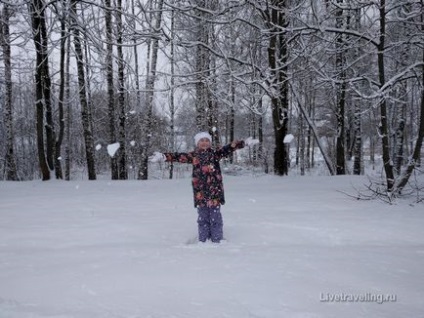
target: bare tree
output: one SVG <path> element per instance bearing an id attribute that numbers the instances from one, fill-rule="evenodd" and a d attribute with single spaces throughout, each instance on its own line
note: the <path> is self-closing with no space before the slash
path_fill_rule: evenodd
<path id="1" fill-rule="evenodd" d="M 71 39 L 70 34 L 68 34 L 67 47 L 66 51 L 69 53 L 66 55 L 65 68 L 65 89 L 64 98 L 67 102 L 66 113 L 66 132 L 65 130 L 66 137 L 65 160 L 65 180 L 70 180 L 71 168 L 71 131 L 72 119 L 71 112 L 70 89 L 70 77 L 71 77 L 69 69 L 70 69 L 70 57 Z"/>
<path id="2" fill-rule="evenodd" d="M 12 75 L 11 54 L 11 41 L 9 25 L 10 21 L 10 17 L 13 13 L 9 4 L 5 3 L 1 12 L 0 13 L 0 41 L 2 46 L 3 52 L 4 71 L 5 91 L 4 118 L 6 129 L 6 144 L 5 167 L 6 180 L 14 181 L 18 179 L 17 174 L 17 170 L 15 158 L 14 147 L 13 111 L 12 103 L 13 89 Z"/>
<path id="3" fill-rule="evenodd" d="M 50 83 L 49 64 L 47 42 L 47 31 L 45 19 L 45 8 L 42 0 L 33 0 L 28 5 L 32 23 L 33 41 L 35 46 L 36 52 L 35 87 L 36 93 L 37 127 L 38 158 L 43 180 L 50 180 L 50 169 L 53 169 L 53 131 L 52 114 L 50 96 Z M 45 152 L 44 129 L 46 129 L 46 137 L 47 153 Z M 46 126 L 44 123 L 44 116 L 46 116 Z"/>
<path id="4" fill-rule="evenodd" d="M 363 164 L 363 142 L 362 119 L 362 102 L 357 95 L 354 95 L 353 100 L 353 109 L 354 113 L 353 126 L 353 154 L 354 158 L 353 169 L 353 174 L 358 175 L 362 174 L 364 169 Z M 357 8 L 354 10 L 355 22 L 355 29 L 360 31 L 361 27 L 361 8 Z M 361 48 L 357 48 L 354 52 L 354 60 L 359 59 L 362 52 Z"/>
<path id="5" fill-rule="evenodd" d="M 390 155 L 389 132 L 388 119 L 387 104 L 386 97 L 382 94 L 379 101 L 380 117 L 381 123 L 379 129 L 379 133 L 381 137 L 382 147 L 382 155 L 384 168 L 386 176 L 387 192 L 392 193 L 394 186 L 394 181 L 393 162 Z M 386 0 L 380 0 L 379 7 L 379 20 L 380 24 L 379 29 L 379 40 L 377 44 L 378 73 L 379 85 L 380 89 L 382 89 L 386 83 L 385 69 L 385 65 L 386 35 Z"/>
<path id="6" fill-rule="evenodd" d="M 122 0 L 117 0 L 116 20 L 117 34 L 118 76 L 118 97 L 119 119 L 119 127 L 118 131 L 120 147 L 118 151 L 119 161 L 119 179 L 124 180 L 128 179 L 126 145 L 126 116 L 127 116 L 125 100 L 125 73 L 124 75 L 125 68 L 125 64 L 123 50 L 123 33 L 122 10 Z"/>
<path id="7" fill-rule="evenodd" d="M 115 121 L 115 104 L 114 81 L 113 52 L 113 42 L 112 13 L 111 0 L 104 0 L 105 8 L 105 19 L 106 41 L 106 79 L 107 83 L 108 105 L 109 131 L 109 143 L 112 144 L 116 142 Z M 118 161 L 116 156 L 112 156 L 110 160 L 111 160 L 111 177 L 113 181 L 119 179 Z"/>
<path id="8" fill-rule="evenodd" d="M 342 33 L 338 33 L 336 36 L 335 45 L 336 67 L 336 101 L 337 107 L 336 114 L 337 122 L 336 145 L 336 171 L 338 175 L 342 175 L 346 173 L 345 152 L 346 135 L 345 120 L 346 96 L 346 86 L 347 88 L 346 79 L 347 76 L 346 71 L 346 35 Z M 344 29 L 347 27 L 345 11 L 340 7 L 344 5 L 344 0 L 337 0 L 335 12 L 336 20 L 336 29 Z"/>
<path id="9" fill-rule="evenodd" d="M 289 167 L 289 150 L 283 141 L 286 134 L 299 132 L 298 139 L 303 152 L 302 174 L 313 162 L 314 146 L 319 147 L 331 175 L 350 172 L 347 155 L 354 157 L 353 173 L 360 174 L 364 168 L 363 163 L 365 139 L 370 137 L 370 155 L 382 154 L 388 194 L 401 189 L 405 174 L 415 167 L 410 158 L 419 161 L 419 117 L 422 79 L 421 60 L 423 30 L 419 16 L 423 6 L 421 0 L 381 0 L 285 1 L 158 0 L 147 3 L 132 1 L 129 9 L 122 1 L 81 2 L 73 0 L 68 16 L 61 16 L 68 5 L 67 1 L 51 2 L 32 0 L 24 5 L 16 4 L 15 9 L 29 7 L 29 11 L 15 10 L 22 20 L 31 20 L 32 42 L 36 49 L 8 58 L 6 33 L 16 34 L 2 28 L 3 59 L 5 67 L 5 85 L 8 81 L 8 63 L 21 69 L 35 65 L 35 86 L 29 89 L 25 84 L 28 80 L 23 73 L 18 74 L 21 82 L 13 87 L 13 98 L 10 102 L 12 120 L 6 116 L 9 105 L 7 84 L 5 95 L 5 121 L 13 123 L 14 138 L 6 131 L 6 123 L 1 124 L 2 144 L 12 144 L 18 175 L 31 178 L 36 166 L 27 159 L 37 147 L 42 178 L 49 179 L 52 168 L 61 179 L 61 143 L 66 141 L 66 159 L 81 167 L 87 166 L 90 180 L 96 177 L 96 169 L 108 169 L 111 160 L 112 179 L 127 178 L 130 159 L 138 167 L 137 178 L 147 180 L 147 157 L 154 141 L 159 148 L 173 147 L 179 133 L 184 133 L 189 147 L 193 130 L 213 130 L 215 141 L 234 139 L 249 133 L 262 140 L 252 156 L 274 151 L 274 170 L 277 175 L 287 175 Z M 94 151 L 93 141 L 112 143 L 119 141 L 121 148 L 112 159 L 102 150 Z M 28 104 L 36 104 L 37 126 L 32 132 L 20 117 L 32 117 Z M 141 163 L 136 163 L 128 140 L 130 136 L 136 139 Z M 156 112 L 167 93 L 170 106 L 162 113 Z M 76 83 L 70 83 L 74 75 L 69 57 L 76 55 Z M 57 106 L 53 103 L 55 86 L 49 82 L 59 82 Z M 22 41 L 15 49 L 25 48 L 29 40 L 20 35 Z M 70 166 L 67 160 L 65 178 L 69 178 Z M 381 141 L 382 149 L 376 149 L 378 137 Z M 136 103 L 136 117 L 130 111 Z M 76 100 L 69 95 L 74 92 L 79 94 Z M 186 117 L 183 125 L 178 122 L 182 116 Z M 131 76 L 135 76 L 135 84 L 131 85 Z M 146 51 L 146 58 L 138 59 Z M 168 119 L 167 134 L 164 128 Z M 53 63 L 57 56 L 60 63 Z"/>
<path id="10" fill-rule="evenodd" d="M 393 107 L 393 114 L 392 127 L 394 127 L 394 132 L 392 140 L 393 158 L 393 164 L 396 175 L 400 175 L 404 163 L 405 149 L 405 143 L 407 120 L 406 116 L 408 107 L 410 108 L 409 104 L 412 104 L 411 97 L 408 91 L 408 87 L 413 85 L 409 79 L 405 79 L 398 82 L 392 93 Z M 406 3 L 398 7 L 395 11 L 400 19 L 400 21 L 392 26 L 393 40 L 402 42 L 406 39 L 411 38 L 411 34 L 415 34 L 415 29 L 413 26 L 415 25 L 414 16 L 411 3 Z M 400 72 L 408 68 L 408 63 L 413 59 L 408 55 L 416 53 L 413 46 L 406 41 L 395 53 L 398 58 L 394 60 L 394 65 L 393 69 Z"/>
<path id="11" fill-rule="evenodd" d="M 146 110 L 143 130 L 142 134 L 144 139 L 141 157 L 141 164 L 139 174 L 139 178 L 144 180 L 148 178 L 148 156 L 150 149 L 150 144 L 152 135 L 153 121 L 153 117 L 155 85 L 157 78 L 157 68 L 159 48 L 160 29 L 162 21 L 162 17 L 164 1 L 163 0 L 159 0 L 157 7 L 155 21 L 153 31 L 156 35 L 151 42 L 151 51 L 149 51 L 148 66 L 149 71 L 146 77 Z"/>
<path id="12" fill-rule="evenodd" d="M 211 24 L 207 22 L 209 13 L 207 11 L 208 5 L 212 0 L 196 0 L 197 7 L 195 9 L 196 21 L 195 19 L 196 35 L 196 65 L 195 74 L 196 78 L 195 82 L 196 92 L 196 98 L 195 102 L 196 112 L 196 126 L 198 130 L 203 131 L 211 129 L 213 127 L 208 127 L 208 106 L 211 106 L 210 95 L 208 91 L 208 82 L 210 70 L 210 59 L 211 55 L 208 47 L 210 43 L 210 34 L 209 29 Z"/>
<path id="13" fill-rule="evenodd" d="M 71 2 L 71 14 L 74 21 L 73 31 L 74 43 L 78 73 L 79 93 L 81 108 L 81 117 L 84 131 L 85 151 L 89 180 L 95 180 L 96 178 L 95 160 L 94 153 L 94 145 L 92 132 L 91 128 L 89 112 L 86 89 L 86 81 L 84 65 L 84 60 L 81 42 L 80 33 L 78 26 L 77 1 L 73 0 Z"/>
<path id="14" fill-rule="evenodd" d="M 170 138 L 171 148 L 171 152 L 176 152 L 175 141 L 176 136 L 175 129 L 175 114 L 176 110 L 175 103 L 175 47 L 174 42 L 171 42 L 170 51 L 170 62 L 171 66 L 170 73 L 171 71 L 170 78 L 170 90 L 169 99 L 170 121 L 170 131 L 171 135 Z M 171 38 L 174 38 L 175 26 L 175 10 L 171 10 L 171 18 L 170 16 L 171 21 L 170 34 Z M 174 162 L 170 162 L 169 178 L 173 180 L 174 172 Z"/>
<path id="15" fill-rule="evenodd" d="M 421 85 L 420 108 L 419 112 L 420 112 L 418 131 L 417 138 L 413 150 L 412 155 L 408 161 L 405 171 L 398 180 L 398 181 L 395 185 L 395 191 L 398 193 L 402 192 L 402 191 L 407 184 L 411 176 L 415 169 L 419 164 L 421 152 L 424 136 L 424 88 L 424 52 L 421 47 L 422 54 L 421 59 Z M 422 10 L 424 7 L 424 1 L 422 0 L 419 3 L 421 10 L 419 17 L 420 30 L 424 35 L 424 11 Z"/>
<path id="16" fill-rule="evenodd" d="M 288 24 L 286 13 L 288 9 L 288 1 L 283 1 L 271 0 L 269 10 L 264 14 L 267 18 L 267 23 L 270 30 L 270 35 L 268 49 L 268 60 L 270 71 L 272 75 L 271 80 L 271 87 L 273 94 L 271 95 L 272 113 L 272 117 L 274 128 L 275 145 L 274 156 L 274 170 L 277 175 L 287 175 L 289 163 L 288 154 L 286 147 L 284 143 L 284 139 L 287 133 L 288 125 L 289 94 L 288 85 L 288 46 L 285 31 Z"/>
<path id="17" fill-rule="evenodd" d="M 136 162 L 136 167 L 142 167 L 142 148 L 141 144 L 142 136 L 142 124 L 141 120 L 142 114 L 141 88 L 140 84 L 140 80 L 139 57 L 139 52 L 138 54 L 139 47 L 136 36 L 133 36 L 132 40 L 133 40 L 134 67 L 135 87 L 135 95 L 136 103 L 135 108 L 136 112 L 135 133 L 136 134 L 135 138 L 137 142 L 135 146 L 136 150 L 135 152 L 137 157 Z M 130 20 L 132 29 L 136 31 L 137 21 L 135 18 L 135 10 L 136 0 L 131 0 L 131 13 L 134 18 Z M 141 170 L 142 169 L 138 169 L 137 174 L 137 179 L 142 179 Z"/>
<path id="18" fill-rule="evenodd" d="M 59 71 L 60 75 L 59 94 L 58 103 L 59 119 L 58 117 L 59 127 L 59 132 L 56 140 L 55 149 L 55 174 L 57 179 L 63 179 L 63 175 L 61 161 L 61 151 L 62 143 L 64 138 L 65 130 L 65 122 L 64 113 L 65 95 L 66 85 L 67 85 L 65 72 L 66 70 L 66 57 L 70 52 L 66 50 L 67 48 L 67 43 L 69 39 L 68 34 L 66 17 L 67 17 L 65 8 L 62 8 L 60 20 L 61 25 L 60 52 L 60 67 Z"/>

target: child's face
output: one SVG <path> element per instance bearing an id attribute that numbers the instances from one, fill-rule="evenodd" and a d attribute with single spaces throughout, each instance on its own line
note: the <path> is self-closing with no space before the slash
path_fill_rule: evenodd
<path id="1" fill-rule="evenodd" d="M 201 138 L 198 143 L 198 148 L 204 150 L 205 150 L 211 147 L 211 143 L 208 138 Z"/>

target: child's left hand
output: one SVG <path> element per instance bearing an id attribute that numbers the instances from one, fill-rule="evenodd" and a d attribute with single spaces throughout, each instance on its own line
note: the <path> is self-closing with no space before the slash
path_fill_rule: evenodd
<path id="1" fill-rule="evenodd" d="M 238 140 L 234 140 L 233 142 L 232 140 L 231 146 L 232 148 L 236 148 L 238 143 L 241 141 Z"/>
<path id="2" fill-rule="evenodd" d="M 248 137 L 245 141 L 245 144 L 250 147 L 259 143 L 259 139 L 253 139 L 252 137 Z"/>

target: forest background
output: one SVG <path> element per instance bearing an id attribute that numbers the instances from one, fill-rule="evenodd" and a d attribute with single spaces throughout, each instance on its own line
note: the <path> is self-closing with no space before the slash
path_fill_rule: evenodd
<path id="1" fill-rule="evenodd" d="M 75 0 L 42 0 L 12 1 L 0 0 L 1 79 L 0 106 L 3 119 L 0 123 L 0 180 L 71 179 L 82 172 L 91 180 L 104 173 L 112 179 L 149 179 L 148 156 L 154 151 L 184 151 L 193 147 L 193 135 L 200 130 L 210 131 L 215 146 L 252 136 L 261 142 L 248 150 L 247 155 L 229 159 L 282 177 L 295 168 L 303 175 L 321 160 L 329 175 L 364 174 L 365 161 L 373 165 L 381 159 L 383 187 L 388 194 L 400 193 L 420 164 L 424 125 L 424 0 L 318 0 L 286 1 L 158 0 L 154 1 L 126 0 L 81 1 Z M 174 165 L 167 167 L 170 179 L 174 177 Z"/>

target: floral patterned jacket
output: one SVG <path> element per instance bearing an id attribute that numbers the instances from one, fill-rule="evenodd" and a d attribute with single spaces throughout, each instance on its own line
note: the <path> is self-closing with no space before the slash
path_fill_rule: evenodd
<path id="1" fill-rule="evenodd" d="M 244 141 L 238 141 L 234 148 L 229 144 L 217 149 L 210 148 L 205 150 L 201 150 L 197 148 L 194 151 L 186 153 L 164 153 L 167 162 L 191 163 L 193 165 L 192 182 L 195 207 L 215 207 L 225 204 L 225 200 L 222 175 L 219 162 L 223 157 L 227 157 L 234 151 L 244 147 Z"/>

